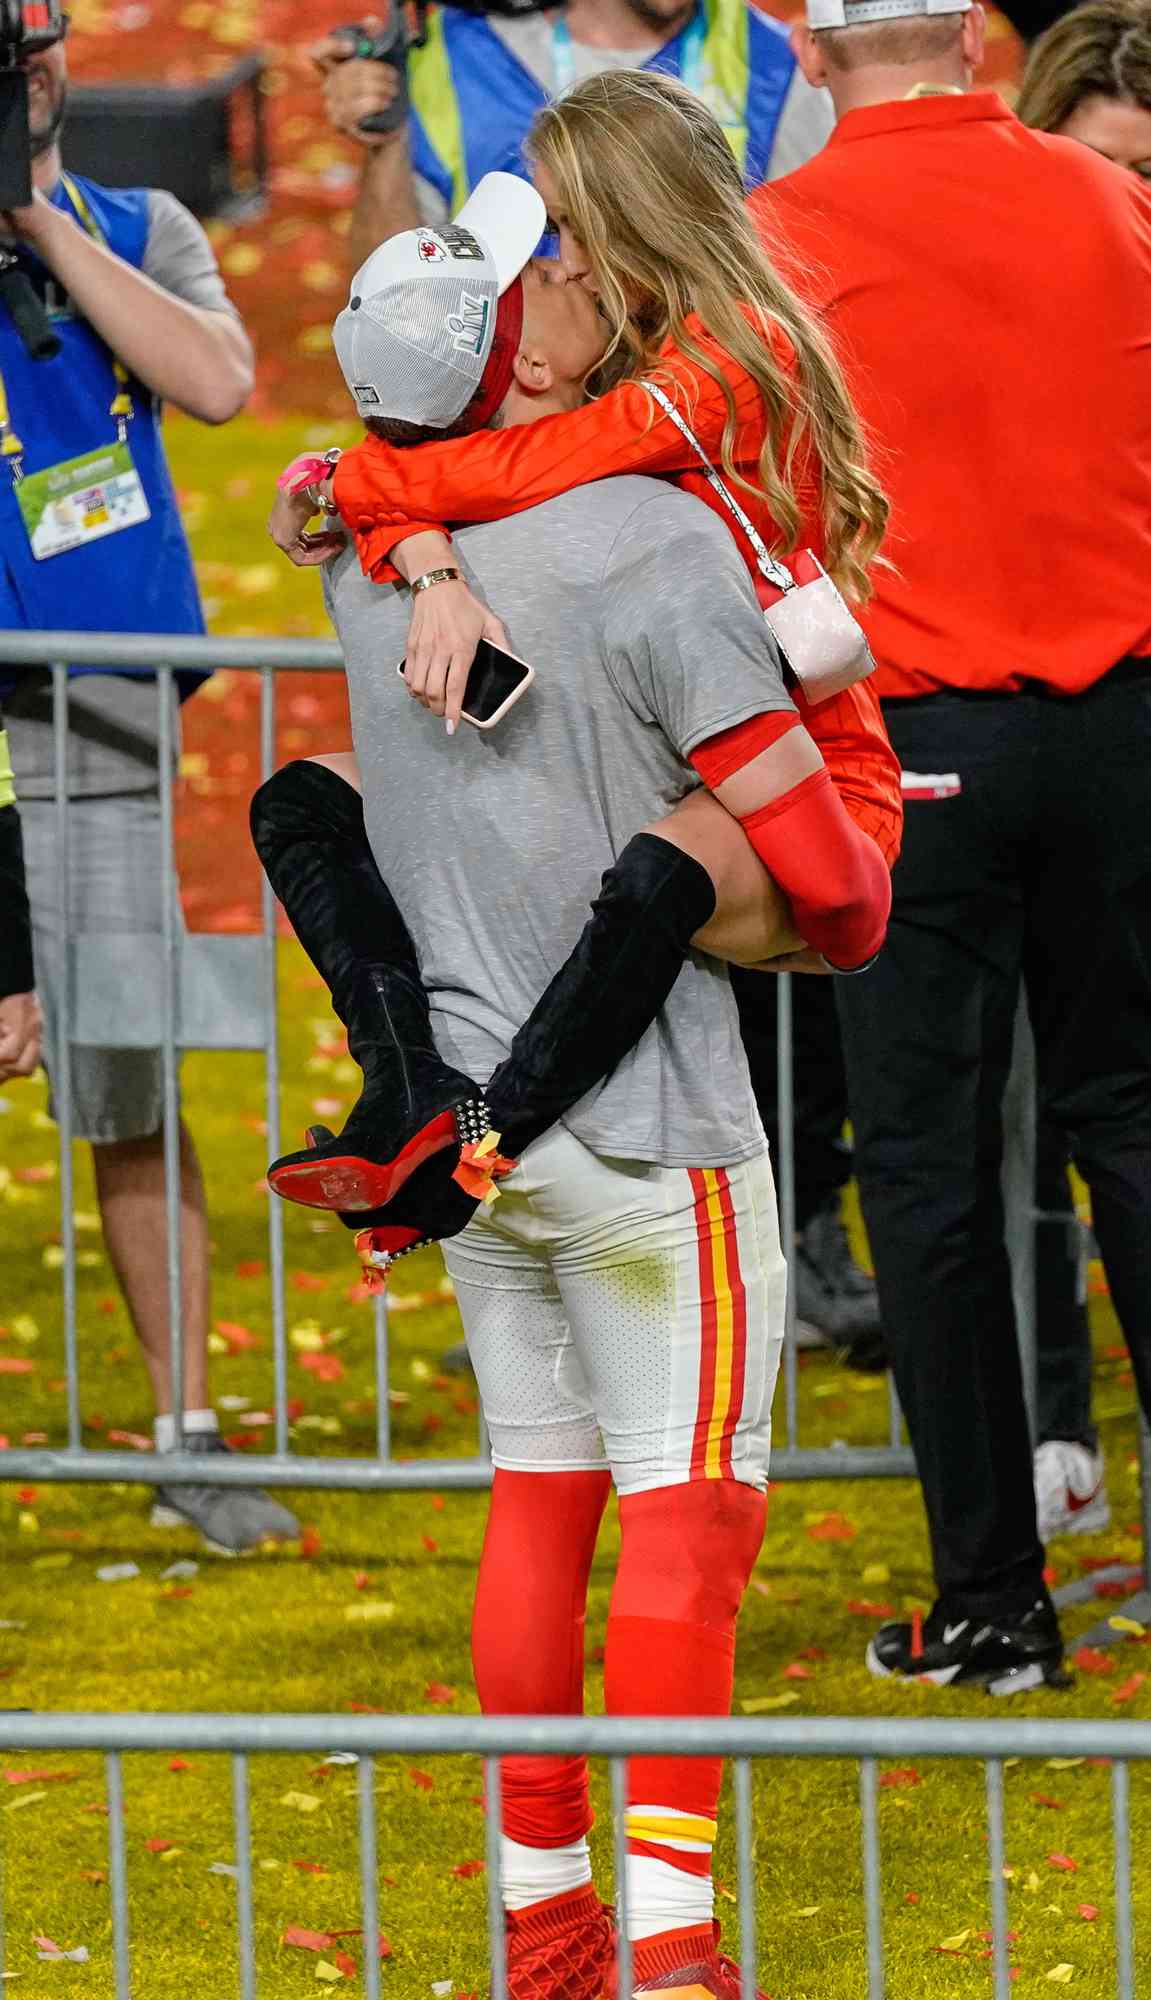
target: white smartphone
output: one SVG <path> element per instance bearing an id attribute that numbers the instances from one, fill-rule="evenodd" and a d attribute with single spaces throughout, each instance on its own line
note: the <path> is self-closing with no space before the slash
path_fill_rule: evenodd
<path id="1" fill-rule="evenodd" d="M 535 678 L 534 669 L 527 663 L 481 638 L 468 676 L 461 716 L 474 727 L 485 730 L 495 727 L 527 690 Z M 397 671 L 403 676 L 406 662 L 400 661 Z"/>

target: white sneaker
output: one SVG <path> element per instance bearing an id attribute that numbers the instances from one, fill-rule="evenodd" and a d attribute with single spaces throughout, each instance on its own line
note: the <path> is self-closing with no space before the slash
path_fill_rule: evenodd
<path id="1" fill-rule="evenodd" d="M 1039 1539 L 1045 1543 L 1060 1535 L 1098 1533 L 1110 1525 L 1111 1514 L 1105 1483 L 1105 1466 L 1102 1454 L 1072 1441 L 1054 1440 L 1040 1445 L 1035 1454 L 1034 1471 Z"/>

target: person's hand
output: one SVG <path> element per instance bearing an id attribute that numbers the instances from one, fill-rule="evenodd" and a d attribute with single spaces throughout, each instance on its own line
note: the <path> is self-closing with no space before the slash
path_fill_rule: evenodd
<path id="1" fill-rule="evenodd" d="M 405 660 L 405 678 L 410 693 L 434 714 L 445 718 L 450 735 L 459 723 L 468 674 L 481 638 L 507 651 L 509 641 L 502 623 L 462 580 L 434 584 L 414 597 Z"/>
<path id="2" fill-rule="evenodd" d="M 268 532 L 275 545 L 297 566 L 318 566 L 345 548 L 347 538 L 342 528 L 332 525 L 314 533 L 308 533 L 308 525 L 317 511 L 311 498 L 303 492 L 292 495 L 278 490 L 268 522 Z"/>
<path id="3" fill-rule="evenodd" d="M 354 57 L 347 39 L 331 33 L 313 45 L 307 53 L 322 77 L 325 110 L 332 127 L 365 147 L 378 148 L 406 137 L 403 122 L 392 132 L 366 132 L 361 129 L 361 121 L 387 110 L 399 95 L 401 85 L 400 74 L 391 63 Z M 362 25 L 373 34 L 385 25 L 378 15 L 363 16 Z"/>
<path id="4" fill-rule="evenodd" d="M 20 239 L 32 245 L 42 243 L 48 232 L 62 220 L 67 221 L 39 189 L 33 191 L 32 203 L 15 208 L 0 211 L 0 234 Z"/>
<path id="5" fill-rule="evenodd" d="M 0 1083 L 12 1078 L 31 1076 L 39 1065 L 41 1051 L 42 1019 L 39 1004 L 34 993 L 25 993 L 0 999 Z"/>

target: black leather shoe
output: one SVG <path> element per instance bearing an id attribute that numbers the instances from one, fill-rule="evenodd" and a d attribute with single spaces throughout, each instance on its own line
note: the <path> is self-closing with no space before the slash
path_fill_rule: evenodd
<path id="1" fill-rule="evenodd" d="M 1041 1687 L 1067 1688 L 1073 1684 L 1063 1665 L 1064 1649 L 1057 1615 L 1049 1599 L 1042 1597 L 1027 1612 L 988 1618 L 963 1617 L 938 1602 L 920 1628 L 916 1622 L 890 1622 L 879 1629 L 867 1650 L 867 1665 L 873 1676 L 928 1680 L 939 1686 L 975 1685 L 994 1695 L 1014 1694 Z"/>

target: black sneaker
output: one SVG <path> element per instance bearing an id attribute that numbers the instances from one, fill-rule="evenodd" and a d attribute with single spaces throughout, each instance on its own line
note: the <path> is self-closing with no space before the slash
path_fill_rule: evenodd
<path id="1" fill-rule="evenodd" d="M 868 1370 L 882 1370 L 886 1365 L 876 1281 L 855 1261 L 837 1197 L 813 1216 L 797 1239 L 794 1269 L 798 1344 L 802 1347 L 825 1345 L 844 1350 L 851 1365 Z"/>
<path id="2" fill-rule="evenodd" d="M 873 1676 L 929 1680 L 939 1686 L 975 1685 L 994 1695 L 1014 1694 L 1046 1685 L 1064 1689 L 1073 1683 L 1063 1667 L 1063 1641 L 1056 1612 L 1048 1599 L 1042 1598 L 1026 1613 L 1002 1616 L 995 1621 L 951 1614 L 938 1602 L 918 1632 L 914 1623 L 892 1622 L 881 1626 L 867 1649 L 867 1665 Z"/>

